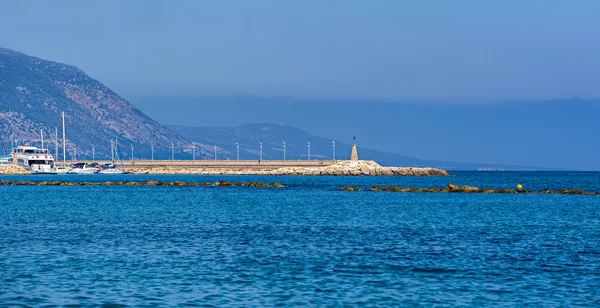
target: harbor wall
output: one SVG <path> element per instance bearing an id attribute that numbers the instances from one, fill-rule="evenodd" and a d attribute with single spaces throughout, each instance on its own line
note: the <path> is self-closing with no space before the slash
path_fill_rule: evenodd
<path id="1" fill-rule="evenodd" d="M 274 160 L 262 161 L 199 161 L 142 161 L 123 161 L 123 169 L 129 173 L 140 174 L 177 174 L 254 175 L 303 175 L 362 176 L 379 176 L 383 175 L 390 176 L 448 176 L 447 172 L 441 169 L 429 168 L 394 167 L 383 167 L 372 161 L 364 161 L 340 160 L 336 161 L 326 160 L 312 160 L 278 161 Z M 98 163 L 107 163 L 103 160 Z"/>
<path id="2" fill-rule="evenodd" d="M 298 168 L 325 167 L 333 165 L 339 161 L 329 160 L 265 160 L 260 161 L 256 160 L 169 160 L 128 160 L 122 162 L 125 169 L 171 168 L 176 168 L 227 169 L 256 169 L 269 170 L 289 167 L 294 168 Z M 89 161 L 83 160 L 72 161 L 67 160 L 67 165 L 79 162 L 85 162 L 89 163 L 96 162 L 100 164 L 112 163 L 112 161 L 106 160 Z M 62 161 L 55 162 L 61 166 Z M 121 162 L 114 162 L 119 165 Z"/>

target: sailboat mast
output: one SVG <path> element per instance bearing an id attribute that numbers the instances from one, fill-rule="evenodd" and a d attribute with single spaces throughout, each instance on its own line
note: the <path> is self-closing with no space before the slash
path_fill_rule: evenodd
<path id="1" fill-rule="evenodd" d="M 65 127 L 65 115 L 63 111 L 62 114 L 62 130 L 63 148 L 63 166 L 66 166 L 66 146 Z"/>
<path id="2" fill-rule="evenodd" d="M 43 129 L 40 129 L 41 139 L 41 148 L 44 149 L 44 142 L 43 133 Z"/>
<path id="3" fill-rule="evenodd" d="M 56 163 L 56 160 L 58 160 L 58 129 L 55 125 L 55 156 L 54 158 Z"/>

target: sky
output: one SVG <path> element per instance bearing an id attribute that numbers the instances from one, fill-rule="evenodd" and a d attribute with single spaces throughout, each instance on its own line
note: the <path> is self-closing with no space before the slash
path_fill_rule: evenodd
<path id="1" fill-rule="evenodd" d="M 537 100 L 574 97 L 600 98 L 600 42 L 598 38 L 600 2 L 587 0 L 569 1 L 548 0 L 462 1 L 205 1 L 116 1 L 26 1 L 0 0 L 0 46 L 48 59 L 75 65 L 124 96 L 147 95 L 203 95 L 224 96 L 240 93 L 267 96 L 283 96 L 301 98 L 329 98 L 376 99 L 405 101 L 472 102 L 524 99 Z"/>
<path id="2" fill-rule="evenodd" d="M 311 134 L 350 141 L 351 136 L 358 135 L 362 146 L 426 159 L 537 166 L 600 171 L 600 145 L 593 141 L 599 128 L 597 119 L 600 103 L 600 17 L 600 0 L 411 1 L 278 1 L 202 1 L 190 0 L 16 1 L 0 0 L 0 46 L 42 58 L 74 65 L 106 85 L 163 124 L 208 125 L 235 125 L 260 122 L 284 123 L 308 130 Z"/>

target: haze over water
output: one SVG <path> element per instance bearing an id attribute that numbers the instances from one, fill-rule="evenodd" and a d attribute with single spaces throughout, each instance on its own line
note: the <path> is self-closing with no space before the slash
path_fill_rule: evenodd
<path id="1" fill-rule="evenodd" d="M 376 185 L 443 187 L 449 182 L 499 188 L 521 183 L 528 189 L 566 188 L 600 191 L 599 173 L 493 173 L 460 172 L 452 177 L 425 178 L 403 177 L 225 177 L 229 180 L 283 182 L 287 188 L 271 189 L 243 187 L 78 187 L 0 186 L 0 265 L 0 304 L 7 305 L 83 304 L 252 305 L 298 304 L 303 305 L 375 304 L 384 306 L 400 304 L 431 305 L 533 305 L 537 306 L 600 305 L 600 203 L 597 196 L 455 194 L 363 192 L 340 192 L 339 187 L 350 185 L 366 188 Z M 154 179 L 215 182 L 223 178 L 216 176 L 61 176 L 60 180 L 106 181 Z M 48 180 L 52 177 L 28 178 L 28 180 Z"/>

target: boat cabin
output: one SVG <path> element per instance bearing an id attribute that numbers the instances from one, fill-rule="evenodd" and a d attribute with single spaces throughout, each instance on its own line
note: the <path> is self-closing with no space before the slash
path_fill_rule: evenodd
<path id="1" fill-rule="evenodd" d="M 28 146 L 17 146 L 19 147 L 13 149 L 13 153 L 24 155 L 48 155 L 50 154 L 48 150 L 49 149 L 41 149 L 36 147 Z"/>

